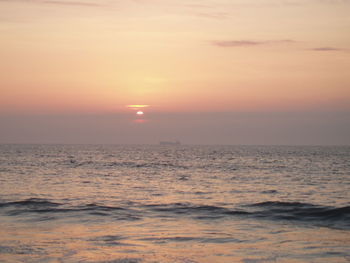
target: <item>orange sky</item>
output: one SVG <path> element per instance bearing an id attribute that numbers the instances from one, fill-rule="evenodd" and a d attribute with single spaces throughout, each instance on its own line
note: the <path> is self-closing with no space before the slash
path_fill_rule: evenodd
<path id="1" fill-rule="evenodd" d="M 131 104 L 150 105 L 149 110 L 161 112 L 259 111 L 350 110 L 350 1 L 334 0 L 202 0 L 46 0 L 0 0 L 0 114 L 27 113 L 110 113 L 128 110 L 126 106 Z"/>

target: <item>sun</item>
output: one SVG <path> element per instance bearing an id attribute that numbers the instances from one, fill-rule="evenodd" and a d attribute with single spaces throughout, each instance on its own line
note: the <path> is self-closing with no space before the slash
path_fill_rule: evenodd
<path id="1" fill-rule="evenodd" d="M 126 107 L 132 110 L 134 110 L 137 116 L 141 118 L 137 118 L 140 120 L 144 115 L 145 114 L 143 110 L 145 108 L 150 107 L 150 105 L 132 104 L 134 105 L 126 105 Z"/>

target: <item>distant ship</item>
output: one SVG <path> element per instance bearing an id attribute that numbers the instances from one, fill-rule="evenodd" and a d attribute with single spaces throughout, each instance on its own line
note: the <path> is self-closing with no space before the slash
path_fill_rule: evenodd
<path id="1" fill-rule="evenodd" d="M 182 144 L 178 141 L 160 141 L 160 143 L 158 144 L 163 145 L 178 145 Z"/>

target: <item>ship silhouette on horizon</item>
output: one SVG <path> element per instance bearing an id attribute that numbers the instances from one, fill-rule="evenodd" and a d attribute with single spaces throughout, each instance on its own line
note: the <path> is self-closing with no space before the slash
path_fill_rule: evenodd
<path id="1" fill-rule="evenodd" d="M 160 143 L 158 144 L 163 145 L 180 145 L 182 144 L 178 141 L 160 141 Z"/>

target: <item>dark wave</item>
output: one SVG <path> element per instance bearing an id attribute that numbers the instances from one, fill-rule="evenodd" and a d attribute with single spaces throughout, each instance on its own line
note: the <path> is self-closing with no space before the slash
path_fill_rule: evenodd
<path id="1" fill-rule="evenodd" d="M 0 212 L 8 216 L 20 216 L 25 218 L 26 215 L 39 216 L 38 220 L 45 218 L 54 219 L 58 217 L 64 218 L 67 217 L 81 219 L 86 219 L 86 216 L 103 217 L 118 220 L 138 220 L 147 217 L 188 217 L 197 220 L 214 220 L 234 218 L 239 220 L 248 218 L 278 221 L 282 220 L 297 223 L 304 223 L 319 226 L 346 229 L 350 229 L 350 206 L 338 207 L 323 206 L 306 203 L 294 202 L 284 202 L 272 201 L 256 203 L 247 205 L 237 208 L 232 208 L 228 206 L 200 205 L 189 203 L 153 204 L 144 205 L 135 203 L 131 203 L 123 206 L 113 206 L 91 203 L 73 206 L 73 205 L 54 202 L 49 200 L 32 198 L 20 201 L 4 202 L 0 203 Z"/>
<path id="2" fill-rule="evenodd" d="M 112 162 L 108 162 L 104 164 L 102 164 L 106 167 L 118 167 L 137 168 L 157 168 L 161 169 L 165 168 L 174 169 L 188 169 L 188 167 L 177 163 L 167 162 L 144 162 L 124 161 L 114 161 Z"/>
<path id="3" fill-rule="evenodd" d="M 242 240 L 233 238 L 227 238 L 218 237 L 214 238 L 210 237 L 202 237 L 182 236 L 175 236 L 173 237 L 157 237 L 141 238 L 138 240 L 145 241 L 150 241 L 155 243 L 176 242 L 193 242 L 193 241 L 201 243 L 216 243 L 214 244 L 221 243 L 241 243 L 246 241 Z"/>
<path id="4" fill-rule="evenodd" d="M 170 213 L 178 215 L 185 215 L 193 217 L 197 219 L 216 219 L 231 215 L 246 215 L 250 214 L 249 212 L 240 210 L 234 210 L 223 207 L 216 206 L 210 205 L 196 205 L 189 203 L 176 203 L 172 204 L 164 204 L 148 205 L 144 207 L 151 210 L 154 212 Z"/>
<path id="5" fill-rule="evenodd" d="M 167 215 L 171 214 L 177 216 L 189 216 L 196 219 L 201 219 L 208 220 L 213 219 L 228 218 L 226 217 L 263 219 L 276 221 L 287 220 L 296 223 L 300 222 L 319 226 L 350 229 L 350 206 L 340 207 L 332 207 L 315 205 L 306 203 L 292 202 L 276 202 L 270 201 L 268 202 L 256 203 L 247 205 L 240 209 L 232 209 L 225 207 L 206 205 L 195 205 L 188 203 L 160 204 L 146 206 L 146 208 L 154 212 Z"/>
<path id="6" fill-rule="evenodd" d="M 67 216 L 76 216 L 80 217 L 86 215 L 101 216 L 105 216 L 120 220 L 135 220 L 139 219 L 137 213 L 132 210 L 127 208 L 110 206 L 102 205 L 91 203 L 82 205 L 74 206 L 67 204 L 58 203 L 43 199 L 32 198 L 27 200 L 0 203 L 0 207 L 2 212 L 9 216 L 23 216 L 31 214 L 35 214 L 41 216 L 49 214 L 62 215 L 62 217 Z M 42 220 L 39 217 L 38 220 Z"/>
<path id="7" fill-rule="evenodd" d="M 331 218 L 339 219 L 345 217 L 350 217 L 350 206 L 340 207 L 339 208 L 326 206 L 315 205 L 307 203 L 293 202 L 286 202 L 270 201 L 268 202 L 263 202 L 250 205 L 252 207 L 259 207 L 265 209 L 264 211 L 287 212 L 296 216 L 297 217 L 312 217 L 326 219 L 333 219 Z"/>
<path id="8" fill-rule="evenodd" d="M 247 205 L 253 208 L 257 208 L 253 212 L 255 216 L 260 217 L 264 217 L 270 219 L 284 219 L 298 221 L 310 222 L 314 222 L 322 226 L 329 226 L 350 227 L 350 206 L 339 207 L 335 207 L 316 205 L 307 203 L 295 202 L 289 202 L 270 201 L 266 202 L 262 202 L 249 205 Z"/>
<path id="9" fill-rule="evenodd" d="M 267 202 L 263 202 L 255 203 L 247 206 L 267 207 L 297 207 L 310 206 L 314 206 L 314 205 L 307 203 L 293 202 L 289 202 L 271 201 L 265 201 Z"/>
<path id="10" fill-rule="evenodd" d="M 61 205 L 60 203 L 52 202 L 45 199 L 35 198 L 31 198 L 29 199 L 28 199 L 20 201 L 6 202 L 0 203 L 0 208 L 3 207 L 15 206 L 30 207 L 53 207 Z"/>

